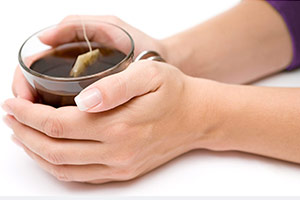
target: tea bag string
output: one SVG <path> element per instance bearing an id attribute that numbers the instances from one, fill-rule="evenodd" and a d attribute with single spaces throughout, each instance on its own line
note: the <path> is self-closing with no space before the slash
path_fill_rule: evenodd
<path id="1" fill-rule="evenodd" d="M 75 63 L 70 72 L 70 76 L 75 77 L 77 77 L 84 73 L 89 66 L 96 62 L 98 58 L 100 55 L 100 50 L 96 48 L 95 50 L 92 50 L 92 48 L 89 40 L 87 36 L 86 31 L 85 25 L 82 19 L 81 20 L 81 24 L 82 26 L 84 39 L 85 39 L 89 49 L 89 52 L 82 54 L 79 55 L 76 60 Z"/>
<path id="2" fill-rule="evenodd" d="M 81 23 L 83 31 L 83 35 L 85 40 L 86 41 L 90 52 L 92 52 L 92 48 L 89 40 L 86 33 L 86 30 L 84 21 L 81 19 Z"/>

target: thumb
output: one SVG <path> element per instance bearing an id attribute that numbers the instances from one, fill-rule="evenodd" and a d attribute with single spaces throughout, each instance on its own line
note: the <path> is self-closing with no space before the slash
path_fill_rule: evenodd
<path id="1" fill-rule="evenodd" d="M 118 106 L 125 103 L 134 97 L 143 95 L 158 89 L 162 82 L 161 75 L 162 68 L 158 66 L 162 64 L 162 63 L 151 61 L 145 60 L 133 63 L 125 70 L 121 72 L 104 78 L 94 83 L 85 89 L 78 95 L 75 97 L 75 101 L 79 110 L 89 112 L 99 112 L 109 110 Z"/>

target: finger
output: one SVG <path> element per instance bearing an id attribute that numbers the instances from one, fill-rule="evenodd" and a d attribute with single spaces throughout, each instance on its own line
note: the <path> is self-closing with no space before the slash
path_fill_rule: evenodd
<path id="1" fill-rule="evenodd" d="M 25 78 L 19 66 L 18 66 L 15 71 L 13 80 L 12 89 L 13 93 L 15 97 L 19 97 L 25 99 L 29 101 L 34 102 L 36 98 L 36 94 L 32 87 L 30 85 Z"/>
<path id="2" fill-rule="evenodd" d="M 2 106 L 5 111 L 10 114 L 14 116 L 17 120 L 23 124 L 33 128 L 53 138 L 77 139 L 82 140 L 90 140 L 103 141 L 107 139 L 111 133 L 110 127 L 113 127 L 113 124 L 115 124 L 117 119 L 116 115 L 114 115 L 107 113 L 93 115 L 79 111 L 76 107 L 72 106 L 67 107 L 63 107 L 56 109 L 50 106 L 40 104 L 36 104 L 23 99 L 17 98 L 6 100 Z"/>
<path id="3" fill-rule="evenodd" d="M 95 24 L 87 21 L 95 21 L 100 19 L 95 16 L 79 16 L 75 15 L 73 16 L 69 16 L 64 19 L 55 27 L 51 29 L 47 30 L 40 35 L 39 38 L 44 44 L 47 44 L 52 46 L 56 46 L 74 41 L 81 41 L 85 40 L 83 33 L 81 20 L 82 21 L 83 21 L 86 29 L 87 37 L 90 40 L 94 41 L 95 36 L 98 31 L 97 35 L 101 35 L 101 37 L 96 37 L 101 41 L 106 41 L 110 39 L 109 34 L 107 34 L 107 31 L 99 32 L 100 29 L 101 31 L 101 26 L 97 25 L 96 27 Z"/>
<path id="4" fill-rule="evenodd" d="M 54 47 L 59 46 L 59 45 L 75 41 L 81 41 L 84 39 L 83 34 L 80 34 L 79 30 L 80 28 L 79 23 L 69 23 L 65 24 L 60 24 L 53 28 L 42 33 L 39 37 L 42 43 L 53 46 Z M 88 39 L 90 40 L 93 38 L 95 31 L 88 28 L 87 35 Z"/>
<path id="5" fill-rule="evenodd" d="M 96 82 L 85 89 L 77 96 L 75 97 L 75 101 L 79 110 L 89 112 L 99 112 L 109 110 L 123 104 L 128 101 L 134 97 L 140 96 L 157 90 L 163 82 L 161 74 L 163 73 L 162 66 L 167 64 L 150 61 L 145 60 L 133 63 L 124 71 L 114 75 L 106 77 Z"/>
<path id="6" fill-rule="evenodd" d="M 97 179 L 99 180 L 94 180 L 86 182 L 86 183 L 93 184 L 98 184 L 96 185 L 101 184 L 108 183 L 113 181 L 114 180 L 106 179 Z"/>
<path id="7" fill-rule="evenodd" d="M 75 41 L 77 37 L 78 39 L 77 33 L 77 29 L 79 29 L 79 23 L 74 23 L 76 22 L 71 23 L 72 21 L 82 19 L 78 16 L 68 16 L 60 22 L 57 26 L 51 29 L 47 30 L 43 32 L 39 35 L 39 39 L 45 44 L 52 46 L 56 46 L 73 41 Z M 90 40 L 92 36 L 88 33 L 88 39 Z"/>
<path id="8" fill-rule="evenodd" d="M 14 119 L 14 117 L 7 115 L 5 118 L 6 123 L 8 122 L 18 140 L 22 142 L 25 146 L 38 155 L 49 162 L 56 165 L 70 164 L 75 165 L 98 164 L 108 164 L 110 161 L 110 153 L 107 148 L 107 144 L 102 144 L 99 142 L 89 141 L 69 140 L 55 139 L 48 137 L 41 133 L 31 128 L 20 123 Z"/>
<path id="9" fill-rule="evenodd" d="M 113 26 L 111 24 L 101 23 L 101 21 L 108 22 L 112 22 L 116 25 L 121 24 L 121 22 L 115 23 L 118 20 L 111 20 L 115 18 L 102 16 L 71 16 L 64 19 L 61 23 L 54 27 L 50 29 L 43 32 L 39 37 L 40 41 L 44 43 L 55 47 L 67 43 L 77 41 L 85 41 L 83 30 L 83 22 L 85 27 L 88 40 L 94 42 L 100 43 L 105 46 L 115 48 L 125 53 L 129 52 L 132 47 L 131 42 L 126 34 L 122 33 L 120 29 Z"/>
<path id="10" fill-rule="evenodd" d="M 48 162 L 36 154 L 26 147 L 25 146 L 23 147 L 25 151 L 33 160 L 37 162 L 40 167 L 61 181 L 72 182 L 87 182 L 92 181 L 96 179 L 105 180 L 107 181 L 112 180 L 113 175 L 112 171 L 108 166 L 100 165 L 85 165 L 81 166 L 73 165 L 54 165 Z"/>

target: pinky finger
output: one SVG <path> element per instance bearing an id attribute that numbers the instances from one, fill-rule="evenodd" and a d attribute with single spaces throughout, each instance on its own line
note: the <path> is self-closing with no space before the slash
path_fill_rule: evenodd
<path id="1" fill-rule="evenodd" d="M 65 175 L 59 174 L 55 171 L 58 171 L 54 169 L 55 167 L 53 166 L 45 160 L 40 157 L 25 146 L 23 144 L 23 148 L 26 153 L 35 161 L 36 161 L 41 168 L 47 172 L 54 176 L 59 180 L 62 181 L 69 182 L 69 181 Z"/>
<path id="2" fill-rule="evenodd" d="M 98 184 L 102 184 L 107 183 L 115 181 L 111 179 L 99 179 L 97 180 L 88 181 L 85 183 L 97 185 Z"/>
<path id="3" fill-rule="evenodd" d="M 108 182 L 114 179 L 112 177 L 113 175 L 112 170 L 110 167 L 103 165 L 55 165 L 50 163 L 42 158 L 38 155 L 33 152 L 24 145 L 15 137 L 13 139 L 15 143 L 16 143 L 24 149 L 24 150 L 33 160 L 37 162 L 39 166 L 47 172 L 56 177 L 58 180 L 68 182 L 89 182 L 93 183 L 95 179 L 98 181 L 97 184 Z"/>

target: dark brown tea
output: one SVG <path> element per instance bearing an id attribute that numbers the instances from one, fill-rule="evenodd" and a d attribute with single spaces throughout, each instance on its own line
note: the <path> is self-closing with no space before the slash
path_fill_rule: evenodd
<path id="1" fill-rule="evenodd" d="M 71 43 L 60 46 L 54 49 L 54 51 L 35 61 L 30 67 L 31 69 L 40 73 L 46 75 L 57 77 L 70 77 L 70 72 L 78 56 L 89 51 L 88 47 L 85 42 Z M 124 59 L 126 55 L 118 50 L 102 46 L 98 43 L 91 43 L 92 49 L 99 49 L 100 55 L 96 61 L 92 65 L 88 66 L 84 73 L 80 76 L 92 75 L 106 70 L 114 66 L 119 63 Z"/>
<path id="2" fill-rule="evenodd" d="M 66 78 L 71 77 L 70 72 L 78 56 L 89 51 L 88 45 L 84 42 L 78 42 L 61 45 L 50 51 L 42 57 L 33 62 L 29 68 L 44 75 L 55 77 Z M 102 74 L 98 77 L 92 78 L 85 80 L 63 81 L 58 81 L 54 84 L 42 79 L 39 81 L 33 83 L 37 91 L 41 103 L 47 104 L 56 107 L 71 105 L 75 105 L 74 98 L 81 90 L 98 79 L 124 69 L 127 65 L 125 62 L 124 65 L 113 70 L 111 72 Z M 126 56 L 126 55 L 117 49 L 106 47 L 98 43 L 91 43 L 92 49 L 99 49 L 100 55 L 94 63 L 87 67 L 85 71 L 79 76 L 85 76 L 99 73 L 107 70 L 121 63 Z"/>

